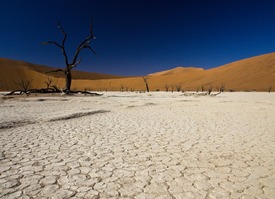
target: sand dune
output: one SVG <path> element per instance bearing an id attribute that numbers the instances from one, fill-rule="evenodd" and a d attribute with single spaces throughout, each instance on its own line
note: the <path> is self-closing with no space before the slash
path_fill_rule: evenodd
<path id="1" fill-rule="evenodd" d="M 215 90 L 224 85 L 226 90 L 243 91 L 267 91 L 270 85 L 275 88 L 275 52 L 263 55 L 257 56 L 230 63 L 213 69 L 205 70 L 201 68 L 183 67 L 177 67 L 173 69 L 154 73 L 148 75 L 149 79 L 149 86 L 151 90 L 165 90 L 168 86 L 170 90 L 174 90 L 178 87 L 181 87 L 181 90 L 201 90 L 202 86 L 206 90 L 211 87 Z M 32 83 L 33 87 L 40 88 L 45 87 L 45 81 L 50 77 L 55 85 L 61 88 L 64 86 L 63 73 L 54 73 L 47 75 L 45 73 L 53 68 L 23 62 L 4 59 L 0 59 L 0 90 L 13 90 L 17 88 L 13 81 L 19 81 L 23 79 L 28 80 L 33 79 Z M 97 90 L 101 91 L 106 90 L 135 90 L 144 91 L 145 87 L 144 80 L 140 77 L 125 77 L 75 71 L 74 70 L 72 88 L 75 89 L 80 89 Z"/>
<path id="2" fill-rule="evenodd" d="M 17 61 L 3 58 L 0 58 L 0 90 L 5 91 L 19 89 L 15 82 L 19 82 L 23 80 L 27 81 L 32 80 L 32 88 L 42 88 L 46 86 L 45 82 L 49 78 L 53 80 L 53 84 L 61 88 L 64 86 L 64 74 L 61 72 L 54 73 L 50 73 L 46 74 L 48 72 L 55 69 L 55 68 L 34 64 L 21 61 Z M 76 70 L 73 70 L 72 75 L 74 80 L 89 80 L 106 79 L 110 79 L 123 78 L 120 76 L 111 75 L 105 74 L 101 74 L 88 72 L 84 72 Z"/>

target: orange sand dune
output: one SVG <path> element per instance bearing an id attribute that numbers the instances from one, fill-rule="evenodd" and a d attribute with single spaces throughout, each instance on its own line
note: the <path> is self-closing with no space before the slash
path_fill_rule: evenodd
<path id="1" fill-rule="evenodd" d="M 212 87 L 213 90 L 218 90 L 223 84 L 225 90 L 244 91 L 267 91 L 269 86 L 272 85 L 275 91 L 275 53 L 271 53 L 263 55 L 241 60 L 212 69 L 206 70 L 199 68 L 190 68 L 178 67 L 173 69 L 155 73 L 148 75 L 149 81 L 149 86 L 151 90 L 165 90 L 167 86 L 171 90 L 176 90 L 176 87 L 181 87 L 181 90 L 187 91 L 188 90 L 201 90 L 203 86 L 204 90 L 206 90 Z M 141 77 L 136 77 L 134 78 L 126 78 L 106 81 L 98 80 L 93 81 L 94 88 L 101 90 L 110 88 L 113 90 L 118 90 L 122 88 L 127 90 L 145 90 L 145 84 Z"/>
<path id="2" fill-rule="evenodd" d="M 16 84 L 16 82 L 27 81 L 32 80 L 31 84 L 31 88 L 45 88 L 46 86 L 45 81 L 48 81 L 49 77 L 53 81 L 52 85 L 55 85 L 60 88 L 63 88 L 64 84 L 64 76 L 63 72 L 45 73 L 50 71 L 55 70 L 55 68 L 34 64 L 29 63 L 21 61 L 17 61 L 3 58 L 0 58 L 0 90 L 3 91 L 11 90 L 15 90 L 19 88 Z M 110 79 L 123 78 L 120 76 L 94 73 L 78 71 L 79 70 L 73 70 L 72 74 L 73 78 L 73 82 L 79 79 L 83 80 Z"/>
<path id="3" fill-rule="evenodd" d="M 215 90 L 219 89 L 223 84 L 226 90 L 243 91 L 267 91 L 269 86 L 273 86 L 273 92 L 275 89 L 275 53 L 268 54 L 257 56 L 230 63 L 219 67 L 207 70 L 200 68 L 190 68 L 178 67 L 173 69 L 155 73 L 148 75 L 149 86 L 151 90 L 165 90 L 167 86 L 171 90 L 176 90 L 176 87 L 181 87 L 181 90 L 201 90 L 203 86 L 205 91 L 211 87 Z M 0 90 L 13 90 L 18 88 L 14 82 L 24 80 L 32 80 L 32 86 L 36 88 L 41 88 L 46 86 L 45 82 L 49 78 L 53 79 L 53 84 L 63 89 L 64 83 L 64 77 L 62 73 L 58 73 L 44 74 L 48 71 L 53 69 L 52 68 L 23 62 L 4 59 L 0 59 Z M 145 85 L 142 77 L 122 77 L 77 71 L 73 71 L 73 76 L 72 89 L 82 89 L 102 91 L 119 90 L 125 90 L 145 91 Z"/>

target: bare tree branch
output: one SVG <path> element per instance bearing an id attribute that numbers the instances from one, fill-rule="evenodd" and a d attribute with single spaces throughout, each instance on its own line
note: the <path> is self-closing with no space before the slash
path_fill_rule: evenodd
<path id="1" fill-rule="evenodd" d="M 82 52 L 80 51 L 86 48 L 90 49 L 95 55 L 96 53 L 90 46 L 91 40 L 96 38 L 94 37 L 93 33 L 92 22 L 92 20 L 91 18 L 90 27 L 90 34 L 84 41 L 80 43 L 77 49 L 72 62 L 72 65 L 74 65 L 77 60 L 78 57 L 80 52 Z"/>
<path id="2" fill-rule="evenodd" d="M 91 50 L 96 56 L 98 54 L 89 46 L 86 47 Z"/>
<path id="3" fill-rule="evenodd" d="M 64 36 L 65 36 L 63 40 L 63 41 L 66 40 L 67 33 L 66 35 L 66 33 L 62 27 L 60 22 L 58 22 L 58 26 L 57 26 L 61 31 Z M 63 43 L 64 43 L 65 42 L 63 42 Z"/>
<path id="4" fill-rule="evenodd" d="M 61 31 L 64 36 L 63 38 L 62 45 L 62 52 L 64 56 L 66 64 L 67 66 L 68 64 L 68 59 L 65 49 L 65 43 L 67 38 L 67 34 L 62 27 L 60 23 L 58 23 L 58 27 Z"/>
<path id="5" fill-rule="evenodd" d="M 48 42 L 43 42 L 41 43 L 45 45 L 49 44 L 53 44 L 62 49 L 62 46 L 56 42 L 54 41 L 46 41 Z"/>
<path id="6" fill-rule="evenodd" d="M 59 22 L 57 27 L 60 29 L 61 32 L 64 36 L 62 41 L 62 45 L 61 45 L 58 43 L 54 41 L 41 42 L 43 43 L 41 44 L 53 44 L 60 48 L 64 57 L 66 65 L 68 66 L 69 65 L 68 60 L 68 59 L 65 48 L 65 43 L 67 38 L 67 34 L 62 27 L 60 23 Z"/>
<path id="7" fill-rule="evenodd" d="M 93 25 L 92 27 L 93 23 L 92 25 L 93 21 L 93 18 L 91 18 L 90 25 L 90 34 L 93 38 L 94 40 L 95 38 L 93 34 Z"/>
<path id="8" fill-rule="evenodd" d="M 82 56 L 75 64 L 70 67 L 73 68 L 77 66 L 79 63 L 80 65 L 81 60 L 82 62 Z"/>

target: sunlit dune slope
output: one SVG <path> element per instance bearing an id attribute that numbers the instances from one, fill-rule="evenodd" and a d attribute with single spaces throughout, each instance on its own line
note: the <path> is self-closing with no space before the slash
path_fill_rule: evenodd
<path id="1" fill-rule="evenodd" d="M 275 53 L 270 53 L 268 54 L 262 55 L 233 62 L 216 68 L 205 70 L 201 68 L 187 67 L 177 67 L 173 69 L 150 74 L 147 76 L 149 84 L 150 90 L 175 90 L 178 88 L 185 91 L 190 90 L 194 91 L 199 90 L 208 90 L 211 86 L 213 90 L 218 90 L 221 86 L 225 86 L 225 90 L 240 91 L 267 91 L 270 86 L 273 86 L 273 92 L 275 89 Z M 23 80 L 32 80 L 32 86 L 36 88 L 41 88 L 46 86 L 45 81 L 50 77 L 53 81 L 52 85 L 56 85 L 60 88 L 64 88 L 64 75 L 61 73 L 44 74 L 48 71 L 53 69 L 52 68 L 31 64 L 24 62 L 15 61 L 4 59 L 0 59 L 0 90 L 13 90 L 19 87 L 13 82 Z M 73 76 L 72 89 L 82 89 L 102 91 L 108 90 L 139 91 L 145 91 L 145 84 L 142 77 L 120 77 L 116 76 L 92 73 L 88 73 L 79 71 L 74 71 Z"/>
<path id="2" fill-rule="evenodd" d="M 147 75 L 153 77 L 158 76 L 173 75 L 181 73 L 196 73 L 200 71 L 205 70 L 201 68 L 189 67 L 178 67 L 168 70 L 163 71 L 154 73 Z"/>
<path id="3" fill-rule="evenodd" d="M 228 91 L 268 91 L 269 86 L 273 86 L 273 92 L 275 89 L 275 53 L 268 54 L 257 56 L 230 63 L 213 69 L 205 70 L 201 68 L 187 67 L 177 67 L 173 69 L 154 73 L 148 75 L 149 86 L 151 90 L 175 90 L 178 88 L 185 91 L 207 90 L 211 88 L 214 90 L 219 90 L 222 86 Z M 145 85 L 143 80 L 140 76 L 135 78 L 131 78 L 105 81 L 95 80 L 93 85 L 100 90 L 108 89 L 117 90 L 121 89 L 132 90 L 145 90 Z"/>
<path id="4" fill-rule="evenodd" d="M 258 91 L 259 90 L 266 91 L 271 84 L 275 88 L 275 53 L 271 53 L 263 55 L 245 59 L 227 64 L 220 67 L 211 69 L 206 71 L 206 77 L 203 83 L 209 83 L 218 84 L 220 82 L 224 84 L 228 89 L 237 90 L 248 90 L 246 91 L 254 90 Z"/>

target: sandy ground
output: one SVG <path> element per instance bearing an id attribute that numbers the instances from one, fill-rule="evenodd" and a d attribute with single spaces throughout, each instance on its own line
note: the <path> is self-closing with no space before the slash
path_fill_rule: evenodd
<path id="1" fill-rule="evenodd" d="M 128 198 L 145 199 L 156 198 L 160 199 L 201 198 L 271 198 L 275 198 L 275 93 L 223 93 L 215 97 L 205 96 L 201 97 L 185 96 L 181 93 L 171 93 L 158 92 L 154 93 L 106 93 L 99 97 L 26 97 L 15 99 L 0 100 L 0 198 Z"/>

